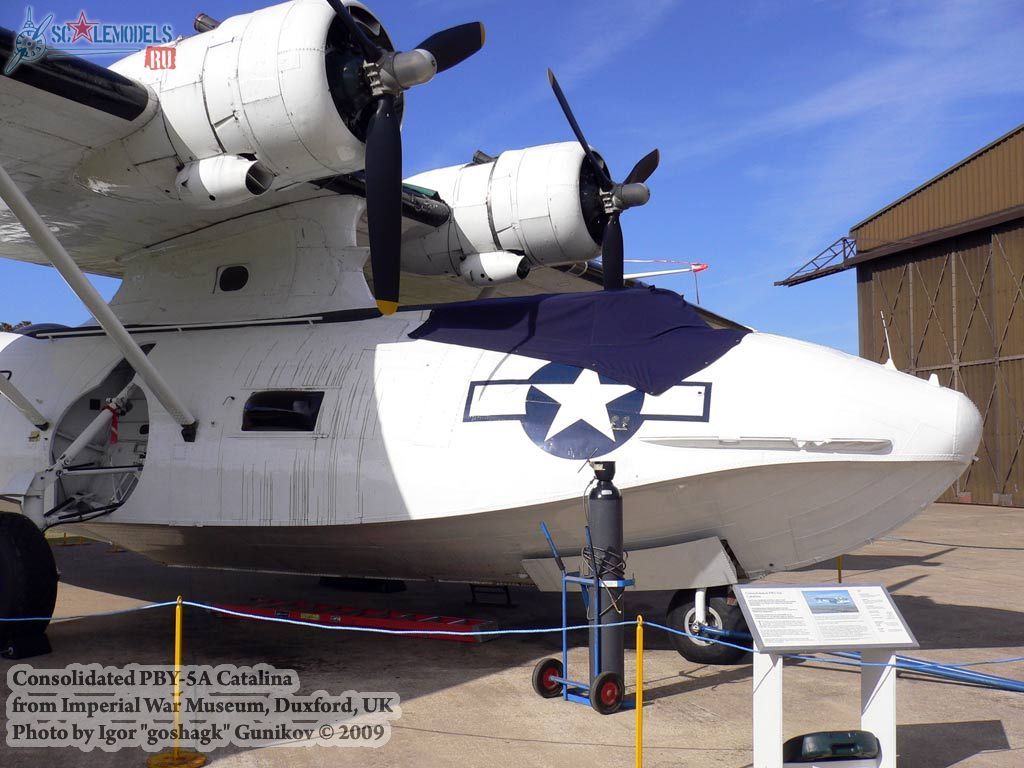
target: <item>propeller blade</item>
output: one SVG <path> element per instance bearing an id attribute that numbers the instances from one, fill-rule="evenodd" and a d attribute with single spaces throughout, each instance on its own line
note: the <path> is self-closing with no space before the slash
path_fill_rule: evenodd
<path id="1" fill-rule="evenodd" d="M 639 161 L 635 165 L 625 180 L 624 184 L 644 182 L 649 178 L 658 167 L 660 160 L 660 154 L 658 149 L 654 149 Z"/>
<path id="2" fill-rule="evenodd" d="M 605 290 L 615 290 L 624 288 L 624 256 L 623 235 L 618 212 L 611 214 L 604 232 L 602 247 L 603 286 Z"/>
<path id="3" fill-rule="evenodd" d="M 455 66 L 476 53 L 483 47 L 486 36 L 484 25 L 480 22 L 471 22 L 446 29 L 430 36 L 416 47 L 430 52 L 434 57 L 437 63 L 437 71 L 442 72 Z"/>
<path id="4" fill-rule="evenodd" d="M 606 170 L 597 160 L 584 136 L 580 127 L 574 116 L 566 98 L 554 75 L 553 71 L 549 68 L 547 72 L 550 85 L 577 139 L 584 150 L 586 156 L 602 187 L 606 191 L 612 189 L 613 183 Z"/>
<path id="5" fill-rule="evenodd" d="M 395 98 L 388 93 L 380 97 L 376 111 L 369 122 L 366 141 L 366 189 L 368 228 L 371 264 L 376 302 L 379 309 L 385 315 L 394 313 L 398 306 L 400 285 L 402 214 L 402 149 L 399 117 L 395 108 Z"/>
<path id="6" fill-rule="evenodd" d="M 369 39 L 362 28 L 351 14 L 346 6 L 339 0 L 327 0 L 332 8 L 348 29 L 350 33 L 362 50 L 365 59 L 369 62 L 377 62 L 383 54 L 383 50 Z"/>

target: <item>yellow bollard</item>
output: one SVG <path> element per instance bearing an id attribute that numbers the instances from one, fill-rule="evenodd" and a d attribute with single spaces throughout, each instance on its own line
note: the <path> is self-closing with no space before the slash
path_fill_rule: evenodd
<path id="1" fill-rule="evenodd" d="M 175 738 L 174 739 L 174 754 L 176 760 L 179 756 L 180 734 L 180 684 L 182 653 L 182 637 L 183 611 L 182 598 L 179 594 L 175 609 L 174 677 L 174 688 L 173 697 Z"/>
<path id="2" fill-rule="evenodd" d="M 151 756 L 147 761 L 148 768 L 201 768 L 207 761 L 206 756 L 193 750 L 180 750 L 180 712 L 182 651 L 183 623 L 183 600 L 179 594 L 175 610 L 174 669 L 174 686 L 173 697 L 174 719 L 174 746 L 172 751 Z"/>
<path id="3" fill-rule="evenodd" d="M 638 614 L 636 628 L 636 656 L 637 660 L 636 677 L 635 713 L 636 732 L 635 761 L 636 768 L 642 768 L 643 760 L 643 640 L 643 616 Z"/>

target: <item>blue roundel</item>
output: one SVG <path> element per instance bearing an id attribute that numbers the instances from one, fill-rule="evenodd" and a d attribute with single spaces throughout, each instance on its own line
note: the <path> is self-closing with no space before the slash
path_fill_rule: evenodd
<path id="1" fill-rule="evenodd" d="M 607 454 L 626 442 L 637 432 L 643 420 L 641 413 L 645 397 L 643 392 L 610 379 L 591 370 L 558 363 L 549 363 L 530 376 L 525 413 L 521 423 L 526 433 L 534 443 L 549 453 L 566 459 L 587 460 Z"/>

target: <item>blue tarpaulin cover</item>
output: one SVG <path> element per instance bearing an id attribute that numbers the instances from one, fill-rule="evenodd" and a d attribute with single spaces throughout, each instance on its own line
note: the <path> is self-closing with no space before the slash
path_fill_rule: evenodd
<path id="1" fill-rule="evenodd" d="M 709 365 L 741 341 L 747 331 L 710 328 L 697 311 L 679 295 L 666 289 L 637 288 L 620 290 L 564 294 L 547 294 L 454 303 L 434 307 L 426 322 L 408 335 L 414 338 L 515 354 L 589 369 L 652 395 L 658 395 Z"/>

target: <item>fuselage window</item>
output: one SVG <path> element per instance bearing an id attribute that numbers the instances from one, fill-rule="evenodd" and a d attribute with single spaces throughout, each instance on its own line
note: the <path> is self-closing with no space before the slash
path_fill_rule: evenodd
<path id="1" fill-rule="evenodd" d="M 279 391 L 258 392 L 251 395 L 244 405 L 242 431 L 251 432 L 257 431 L 274 432 L 311 432 L 315 430 L 318 416 L 324 397 L 324 392 L 298 391 Z"/>
<path id="2" fill-rule="evenodd" d="M 229 266 L 222 269 L 219 275 L 218 284 L 220 291 L 225 292 L 231 292 L 240 290 L 247 285 L 249 278 L 249 273 L 247 268 L 243 266 Z"/>

